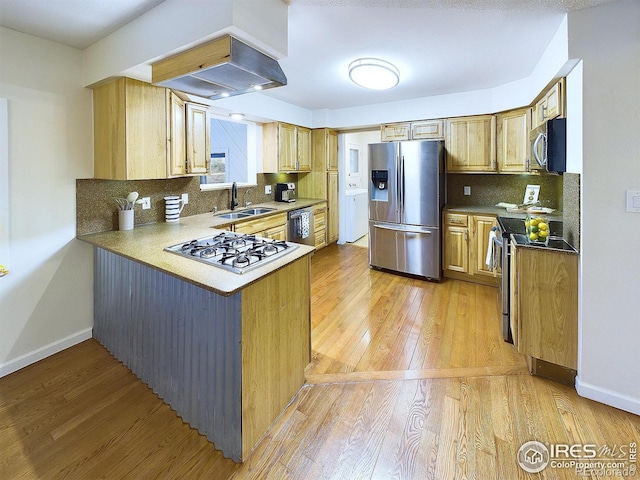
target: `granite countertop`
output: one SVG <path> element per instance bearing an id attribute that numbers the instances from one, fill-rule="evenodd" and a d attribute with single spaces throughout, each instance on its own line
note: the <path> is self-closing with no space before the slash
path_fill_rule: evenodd
<path id="1" fill-rule="evenodd" d="M 481 214 L 492 215 L 511 218 L 526 218 L 526 213 L 515 213 L 507 212 L 506 208 L 502 207 L 497 207 L 494 205 L 475 205 L 471 206 L 465 205 L 466 206 L 454 205 L 445 205 L 445 211 L 454 213 Z M 559 211 L 555 211 L 550 214 L 545 214 L 549 219 L 554 220 L 562 221 L 564 215 Z"/>
<path id="2" fill-rule="evenodd" d="M 270 202 L 250 206 L 247 208 L 275 208 L 273 212 L 252 216 L 242 220 L 229 220 L 218 217 L 223 211 L 216 214 L 209 213 L 185 217 L 174 223 L 163 222 L 137 226 L 133 230 L 104 232 L 79 236 L 78 239 L 156 269 L 223 296 L 233 295 L 253 283 L 294 261 L 315 251 L 315 247 L 305 245 L 301 245 L 290 253 L 268 263 L 261 267 L 239 274 L 165 251 L 165 247 L 199 238 L 211 236 L 221 232 L 234 223 L 238 223 L 310 206 L 325 201 L 314 199 L 299 199 L 294 203 Z"/>

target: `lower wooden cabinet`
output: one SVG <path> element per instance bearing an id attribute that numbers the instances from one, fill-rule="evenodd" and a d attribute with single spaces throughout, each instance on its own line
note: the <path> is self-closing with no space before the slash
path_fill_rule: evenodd
<path id="1" fill-rule="evenodd" d="M 282 213 L 280 214 L 270 215 L 263 217 L 239 223 L 234 224 L 233 229 L 235 232 L 247 234 L 252 234 L 267 238 L 278 240 L 286 240 L 286 233 L 287 213 Z"/>
<path id="2" fill-rule="evenodd" d="M 488 246 L 489 232 L 497 223 L 496 217 L 488 215 L 470 215 L 462 213 L 455 213 L 445 212 L 444 216 L 443 245 L 443 267 L 445 276 L 490 285 L 497 285 L 497 278 L 498 272 L 490 270 L 485 263 Z"/>
<path id="3" fill-rule="evenodd" d="M 319 204 L 314 207 L 314 222 L 315 244 L 316 249 L 319 249 L 327 245 L 327 232 L 326 228 L 327 222 L 327 205 L 324 201 L 323 203 Z"/>
<path id="4" fill-rule="evenodd" d="M 521 353 L 546 362 L 575 370 L 577 369 L 578 321 L 578 254 L 518 246 L 512 243 L 512 304 L 514 344 Z"/>

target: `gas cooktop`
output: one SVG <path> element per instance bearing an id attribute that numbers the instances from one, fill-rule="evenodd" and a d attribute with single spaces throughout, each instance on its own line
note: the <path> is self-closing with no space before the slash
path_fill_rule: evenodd
<path id="1" fill-rule="evenodd" d="M 269 239 L 252 235 L 248 235 L 231 232 L 224 232 L 214 236 L 197 239 L 167 247 L 163 250 L 216 266 L 240 274 L 264 265 L 293 251 L 299 246 L 295 244 L 278 240 Z"/>

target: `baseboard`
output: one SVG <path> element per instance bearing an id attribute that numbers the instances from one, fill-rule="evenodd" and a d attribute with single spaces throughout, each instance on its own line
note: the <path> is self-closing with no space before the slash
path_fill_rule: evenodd
<path id="1" fill-rule="evenodd" d="M 640 399 L 631 397 L 581 381 L 582 380 L 577 376 L 575 386 L 576 390 L 580 396 L 632 413 L 640 416 Z"/>
<path id="2" fill-rule="evenodd" d="M 10 374 L 25 367 L 41 360 L 88 339 L 92 338 L 92 328 L 87 328 L 28 353 L 0 365 L 0 378 Z"/>

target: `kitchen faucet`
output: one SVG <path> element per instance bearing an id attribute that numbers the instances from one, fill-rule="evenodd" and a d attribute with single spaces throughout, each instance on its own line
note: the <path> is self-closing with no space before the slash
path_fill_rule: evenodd
<path id="1" fill-rule="evenodd" d="M 252 202 L 247 201 L 247 195 L 254 189 L 249 188 L 245 191 L 244 198 L 245 202 L 244 203 L 245 208 L 252 204 Z"/>
<path id="2" fill-rule="evenodd" d="M 239 205 L 237 201 L 237 186 L 236 182 L 233 182 L 231 190 L 231 198 L 230 209 L 234 211 L 235 207 Z"/>

